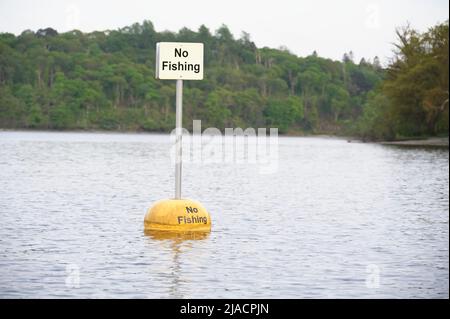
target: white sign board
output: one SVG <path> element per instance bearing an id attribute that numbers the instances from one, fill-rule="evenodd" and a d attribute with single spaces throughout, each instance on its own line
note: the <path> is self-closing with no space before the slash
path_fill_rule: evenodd
<path id="1" fill-rule="evenodd" d="M 157 43 L 156 52 L 156 78 L 161 79 L 171 79 L 194 80 L 203 80 L 203 43 L 190 43 L 168 42 Z"/>

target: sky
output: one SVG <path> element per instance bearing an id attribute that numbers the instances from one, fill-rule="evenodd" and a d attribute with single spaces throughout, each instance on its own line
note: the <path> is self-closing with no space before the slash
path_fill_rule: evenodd
<path id="1" fill-rule="evenodd" d="M 362 57 L 371 58 L 378 55 L 384 63 L 392 54 L 392 44 L 395 40 L 395 28 L 409 24 L 422 32 L 439 22 L 448 20 L 449 4 L 448 0 L 260 0 L 162 0 L 122 0 L 0 0 L 0 32 L 8 32 L 18 34 L 27 29 L 36 30 L 40 28 L 51 27 L 60 32 L 76 29 L 86 32 L 116 29 L 147 20 L 152 21 L 157 31 L 169 30 L 177 31 L 183 27 L 197 30 L 200 25 L 204 24 L 213 32 L 223 24 L 227 25 L 237 39 L 241 36 L 242 31 L 248 32 L 257 46 L 274 48 L 287 47 L 291 52 L 300 56 L 307 56 L 315 50 L 320 56 L 336 60 L 340 60 L 345 52 L 353 51 L 356 62 Z"/>

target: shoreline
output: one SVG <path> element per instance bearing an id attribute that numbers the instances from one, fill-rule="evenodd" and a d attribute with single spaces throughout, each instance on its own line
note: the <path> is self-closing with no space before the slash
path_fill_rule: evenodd
<path id="1" fill-rule="evenodd" d="M 348 143 L 371 143 L 383 145 L 427 147 L 425 146 L 436 147 L 449 147 L 449 137 L 432 137 L 420 139 L 415 138 L 392 141 L 365 141 L 360 138 L 353 136 L 348 136 L 329 133 L 329 134 L 321 132 L 316 134 L 312 133 L 305 133 L 295 134 L 291 133 L 279 134 L 280 137 L 308 137 L 329 138 L 347 140 Z M 17 129 L 10 129 L 0 128 L 0 132 L 44 132 L 53 133 L 51 132 L 60 133 L 85 133 L 108 134 L 146 134 L 153 135 L 170 134 L 170 132 L 159 131 L 146 131 L 124 130 L 102 130 L 92 129 L 94 130 L 86 129 L 63 130 L 47 129 L 29 129 L 25 128 Z"/>
<path id="2" fill-rule="evenodd" d="M 67 130 L 49 129 L 31 129 L 27 128 L 11 129 L 0 128 L 0 132 L 24 132 L 33 133 L 31 132 L 40 133 L 84 133 L 107 134 L 137 134 L 160 135 L 170 135 L 172 132 L 158 131 L 131 130 L 116 130 L 86 129 L 71 129 Z M 362 143 L 363 141 L 357 137 L 341 135 L 329 133 L 329 134 L 320 132 L 322 133 L 304 133 L 294 134 L 290 133 L 278 134 L 279 137 L 292 138 L 298 137 L 311 138 L 315 137 L 320 138 L 325 138 L 345 140 L 349 142 L 358 142 Z M 221 131 L 223 134 L 225 132 Z"/>
<path id="3" fill-rule="evenodd" d="M 449 138 L 447 137 L 429 137 L 431 138 L 421 139 L 402 140 L 400 141 L 386 141 L 378 142 L 379 144 L 384 145 L 405 146 L 417 146 L 428 147 L 426 146 L 433 147 L 449 147 Z"/>

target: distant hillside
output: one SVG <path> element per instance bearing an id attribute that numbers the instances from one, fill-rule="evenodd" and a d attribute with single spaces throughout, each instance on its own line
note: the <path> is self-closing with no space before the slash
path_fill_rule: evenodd
<path id="1" fill-rule="evenodd" d="M 365 106 L 377 96 L 386 74 L 375 57 L 372 61 L 353 61 L 351 52 L 344 55 L 342 62 L 322 58 L 313 53 L 307 57 L 297 57 L 287 50 L 264 48 L 257 48 L 246 33 L 236 40 L 227 27 L 222 25 L 213 35 L 207 27 L 201 26 L 197 32 L 184 28 L 177 33 L 155 31 L 151 22 L 145 22 L 113 31 L 85 33 L 73 31 L 60 34 L 51 28 L 24 32 L 19 36 L 0 34 L 0 128 L 136 130 L 155 131 L 168 131 L 174 127 L 174 81 L 163 81 L 154 79 L 155 43 L 163 41 L 201 42 L 205 44 L 205 79 L 201 81 L 185 81 L 184 100 L 184 127 L 191 128 L 192 119 L 201 119 L 204 127 L 278 127 L 282 133 L 291 132 L 359 132 L 374 122 L 364 114 Z M 370 135 L 367 129 L 364 134 Z"/>

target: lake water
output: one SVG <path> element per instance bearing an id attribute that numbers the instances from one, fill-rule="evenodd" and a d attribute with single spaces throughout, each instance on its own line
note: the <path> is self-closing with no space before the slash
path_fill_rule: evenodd
<path id="1" fill-rule="evenodd" d="M 174 172 L 169 153 L 171 144 L 168 135 L 28 132 L 0 132 L 0 298 L 112 297 L 125 298 L 400 298 L 449 298 L 449 149 L 399 147 L 347 142 L 340 139 L 279 137 L 278 170 L 270 174 L 262 174 L 256 164 L 248 163 L 187 163 L 183 169 L 183 195 L 200 201 L 211 212 L 213 227 L 208 236 L 161 236 L 143 233 L 143 220 L 146 210 L 157 200 L 173 196 Z"/>

